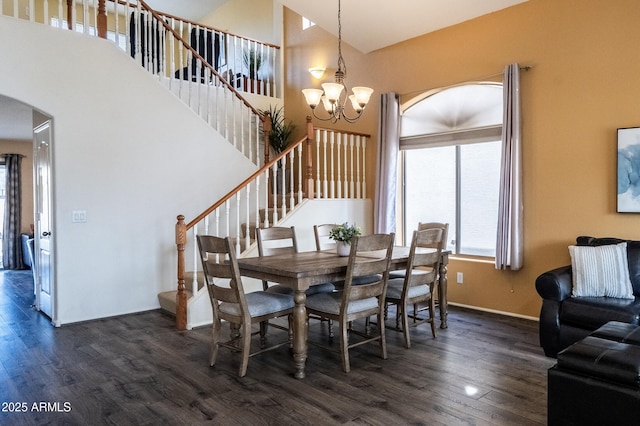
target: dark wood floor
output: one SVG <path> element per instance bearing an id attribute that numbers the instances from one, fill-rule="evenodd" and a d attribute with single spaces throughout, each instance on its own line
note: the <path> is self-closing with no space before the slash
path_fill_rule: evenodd
<path id="1" fill-rule="evenodd" d="M 389 356 L 387 360 L 379 359 L 377 345 L 366 345 L 351 350 L 351 373 L 342 373 L 338 355 L 312 346 L 304 380 L 294 380 L 292 361 L 286 347 L 250 359 L 247 377 L 237 378 L 238 357 L 222 349 L 216 367 L 208 367 L 210 328 L 176 332 L 172 316 L 155 311 L 52 328 L 47 318 L 31 309 L 30 271 L 8 271 L 0 274 L 0 424 L 23 425 L 61 424 L 94 425 L 186 425 L 202 424 L 231 425 L 321 425 L 327 424 L 370 425 L 541 425 L 546 423 L 546 373 L 555 361 L 545 357 L 538 345 L 537 323 L 451 307 L 449 327 L 432 340 L 428 325 L 412 329 L 412 349 L 403 349 L 401 334 L 387 330 Z M 326 341 L 326 326 L 312 320 L 310 328 L 310 339 Z M 27 412 L 6 412 L 17 407 Z"/>

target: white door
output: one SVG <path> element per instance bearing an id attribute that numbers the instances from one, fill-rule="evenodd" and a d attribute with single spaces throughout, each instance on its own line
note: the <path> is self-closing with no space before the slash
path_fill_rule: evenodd
<path id="1" fill-rule="evenodd" d="M 51 188 L 51 120 L 34 129 L 34 175 L 35 179 L 34 204 L 35 211 L 34 264 L 35 307 L 55 321 L 54 312 L 54 281 L 52 265 L 52 251 Z"/>

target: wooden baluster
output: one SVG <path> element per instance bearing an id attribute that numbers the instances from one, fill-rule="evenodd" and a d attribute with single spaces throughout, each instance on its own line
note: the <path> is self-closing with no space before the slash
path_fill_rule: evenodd
<path id="1" fill-rule="evenodd" d="M 306 189 L 307 197 L 311 199 L 315 197 L 313 185 L 313 158 L 312 153 L 313 139 L 314 131 L 312 122 L 310 116 L 307 116 L 307 132 L 306 149 L 307 153 L 306 166 Z"/>
<path id="2" fill-rule="evenodd" d="M 363 135 L 362 140 L 362 198 L 366 198 L 367 197 L 366 176 L 366 147 L 367 137 Z"/>
<path id="3" fill-rule="evenodd" d="M 251 192 L 251 183 L 249 183 L 246 188 L 246 209 L 245 232 L 245 244 L 244 246 L 246 250 L 250 245 L 250 222 L 251 224 L 250 215 Z"/>
<path id="4" fill-rule="evenodd" d="M 131 11 L 129 2 L 125 2 L 124 9 L 124 26 L 125 30 L 124 30 L 126 42 L 126 50 L 129 55 L 130 56 L 134 57 L 135 53 L 134 46 L 131 46 L 131 32 L 130 19 Z"/>
<path id="5" fill-rule="evenodd" d="M 322 169 L 323 177 L 323 198 L 329 198 L 328 189 L 327 171 L 328 167 L 327 154 L 327 150 L 328 142 L 329 138 L 327 138 L 327 133 L 325 130 L 322 143 L 323 149 L 323 165 Z M 335 132 L 331 132 L 330 139 L 331 143 L 334 141 Z"/>
<path id="6" fill-rule="evenodd" d="M 321 167 L 320 162 L 320 152 L 321 134 L 321 130 L 316 130 L 316 141 L 315 139 L 316 145 L 316 167 L 317 165 L 316 174 L 316 184 L 315 188 L 320 192 L 322 188 L 321 184 L 320 175 L 320 171 Z M 320 193 L 320 194 L 315 195 L 320 198 L 324 195 Z"/>
<path id="7" fill-rule="evenodd" d="M 97 25 L 98 35 L 100 38 L 107 39 L 107 20 L 106 7 L 105 0 L 98 0 L 98 8 Z"/>
<path id="8" fill-rule="evenodd" d="M 118 12 L 118 5 L 116 1 L 112 2 L 113 6 L 114 26 L 115 24 L 114 32 L 115 30 L 115 42 L 117 46 L 120 46 L 120 30 L 119 32 L 120 24 L 120 15 Z"/>
<path id="9" fill-rule="evenodd" d="M 186 225 L 184 221 L 184 215 L 179 215 L 177 218 L 177 223 L 175 229 L 177 252 L 177 272 L 178 286 L 176 298 L 176 325 L 179 330 L 185 330 L 187 322 L 187 300 L 185 288 L 185 256 L 186 234 Z"/>
<path id="10" fill-rule="evenodd" d="M 349 197 L 353 199 L 354 197 L 355 199 L 354 182 L 354 137 L 355 136 L 351 135 L 349 140 L 350 152 L 350 188 Z"/>
<path id="11" fill-rule="evenodd" d="M 275 225 L 278 221 L 278 198 L 277 189 L 278 167 L 278 162 L 274 162 L 272 166 L 272 177 L 273 175 L 272 182 L 273 182 L 272 189 L 272 197 L 273 203 L 272 201 L 273 212 L 272 223 Z"/>
<path id="12" fill-rule="evenodd" d="M 43 5 L 44 9 L 44 24 L 46 25 L 50 25 L 49 9 L 48 0 L 45 0 Z M 0 3 L 0 16 L 2 13 L 2 6 Z"/>
<path id="13" fill-rule="evenodd" d="M 337 165 L 336 177 L 337 181 L 336 183 L 337 189 L 337 198 L 342 198 L 342 189 L 341 166 L 341 150 L 340 150 L 342 142 L 342 136 L 339 132 L 337 139 L 337 145 L 336 149 L 337 157 L 336 161 Z"/>
<path id="14" fill-rule="evenodd" d="M 215 211 L 215 236 L 220 236 L 220 208 L 217 208 Z"/>
<path id="15" fill-rule="evenodd" d="M 89 5 L 88 1 L 84 1 L 82 5 L 82 24 L 83 32 L 86 36 L 90 34 L 90 26 L 89 9 Z"/>
<path id="16" fill-rule="evenodd" d="M 294 166 L 295 154 L 295 150 L 292 150 L 289 154 L 290 159 L 289 166 L 289 183 L 288 188 L 290 196 L 289 210 L 292 210 L 295 204 L 294 191 L 295 187 L 294 186 Z"/>
<path id="17" fill-rule="evenodd" d="M 334 158 L 335 135 L 335 133 L 332 133 L 330 144 L 330 164 L 329 175 L 330 191 L 329 198 L 335 198 L 335 181 Z M 338 137 L 339 139 L 339 134 Z"/>
<path id="18" fill-rule="evenodd" d="M 360 165 L 361 155 L 360 148 L 361 142 L 361 138 L 358 134 L 358 136 L 356 136 L 356 178 L 355 176 L 356 182 L 356 194 L 355 198 L 362 198 L 361 193 L 361 188 L 360 183 L 361 185 L 360 176 Z"/>
<path id="19" fill-rule="evenodd" d="M 348 175 L 348 135 L 342 135 L 344 139 L 343 150 L 344 172 L 343 170 L 344 179 L 343 181 L 344 185 L 344 189 L 343 198 L 349 198 Z"/>
<path id="20" fill-rule="evenodd" d="M 191 277 L 191 283 L 190 281 L 191 291 L 192 295 L 196 295 L 198 290 L 197 275 L 199 259 L 199 248 L 197 244 L 197 235 L 201 235 L 198 229 L 198 223 L 193 226 L 192 231 L 193 238 L 192 239 L 192 248 L 193 246 L 192 255 L 192 266 L 191 268 L 194 272 Z M 208 235 L 205 231 L 202 235 Z M 185 289 L 186 287 L 186 278 L 185 280 Z"/>
<path id="21" fill-rule="evenodd" d="M 280 209 L 279 211 L 282 219 L 287 213 L 287 194 L 288 188 L 286 182 L 286 172 L 288 163 L 287 162 L 287 156 L 285 155 L 282 159 L 278 168 L 278 176 L 280 180 L 281 195 L 280 193 L 278 201 Z"/>
<path id="22" fill-rule="evenodd" d="M 58 23 L 58 28 L 62 28 L 62 22 L 64 18 L 63 5 L 63 0 L 58 0 L 58 13 L 57 17 Z"/>
<path id="23" fill-rule="evenodd" d="M 256 228 L 260 228 L 260 218 L 259 214 L 260 208 L 260 195 L 261 181 L 261 177 L 259 174 L 256 178 L 255 205 L 255 217 L 254 221 Z M 254 237 L 251 233 L 250 229 L 248 230 L 249 240 L 253 237 Z M 249 245 L 246 246 L 249 247 Z"/>
<path id="24" fill-rule="evenodd" d="M 264 204 L 265 206 L 265 215 L 263 225 L 266 228 L 270 227 L 270 222 L 268 213 L 269 201 L 269 184 L 270 180 L 269 179 L 270 171 L 271 170 L 267 169 L 264 171 L 265 175 L 265 192 L 264 190 L 265 196 Z"/>
<path id="25" fill-rule="evenodd" d="M 304 192 L 303 183 L 302 169 L 303 149 L 303 144 L 299 144 L 297 149 L 298 151 L 297 157 L 298 159 L 297 163 L 298 175 L 298 203 L 301 203 L 303 198 L 303 190 Z"/>
<path id="26" fill-rule="evenodd" d="M 236 254 L 239 256 L 241 252 L 241 248 L 240 243 L 241 240 L 240 235 L 240 216 L 242 197 L 242 191 L 238 191 L 235 196 L 236 202 L 236 208 L 235 221 L 236 233 L 235 237 L 236 245 Z"/>
<path id="27" fill-rule="evenodd" d="M 176 70 L 175 53 L 175 36 L 173 32 L 169 32 L 168 36 L 169 38 L 169 59 L 170 65 L 169 63 L 170 70 Z M 169 88 L 171 91 L 176 81 L 176 80 L 181 81 L 179 79 L 169 78 Z M 175 18 L 171 18 L 171 28 L 175 30 Z M 178 69 L 178 73 L 182 72 Z M 168 75 L 171 77 L 171 74 Z"/>
<path id="28" fill-rule="evenodd" d="M 226 226 L 225 235 L 228 236 L 230 235 L 230 222 L 231 218 L 230 211 L 231 206 L 230 204 L 230 200 L 226 200 L 225 203 L 225 212 L 226 216 L 225 220 Z"/>

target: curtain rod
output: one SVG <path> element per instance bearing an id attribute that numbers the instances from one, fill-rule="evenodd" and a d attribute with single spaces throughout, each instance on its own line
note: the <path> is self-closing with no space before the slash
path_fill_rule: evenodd
<path id="1" fill-rule="evenodd" d="M 494 77 L 503 75 L 505 71 L 496 73 L 479 78 L 466 80 L 467 81 L 481 81 L 489 79 Z M 430 88 L 428 89 L 424 89 L 411 92 L 407 93 L 399 94 L 400 97 L 404 97 L 426 92 L 427 91 L 435 89 L 436 88 Z M 524 71 L 529 71 L 534 67 L 529 65 L 519 66 L 519 70 Z M 455 83 L 458 84 L 463 84 L 461 83 Z"/>

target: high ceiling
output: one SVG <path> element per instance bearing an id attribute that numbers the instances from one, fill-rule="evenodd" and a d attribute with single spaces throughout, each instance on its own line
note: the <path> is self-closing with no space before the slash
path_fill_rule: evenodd
<path id="1" fill-rule="evenodd" d="M 341 6 L 342 38 L 347 43 L 364 53 L 369 52 L 477 17 L 527 1 L 528 0 L 399 0 L 391 1 L 369 0 L 343 0 Z M 337 36 L 337 29 L 338 0 L 320 1 L 298 0 L 276 0 Z"/>
<path id="2" fill-rule="evenodd" d="M 366 53 L 492 12 L 521 3 L 528 0 L 397 0 L 393 1 L 371 0 L 344 0 L 341 6 L 342 36 L 344 41 L 362 52 Z M 0 95 L 0 139 L 32 140 L 31 108 L 4 97 Z M 338 30 L 337 20 L 338 0 L 313 1 L 307 0 L 275 0 L 312 21 L 329 32 L 337 36 Z M 146 0 L 149 7 L 190 20 L 197 21 L 231 0 Z"/>

